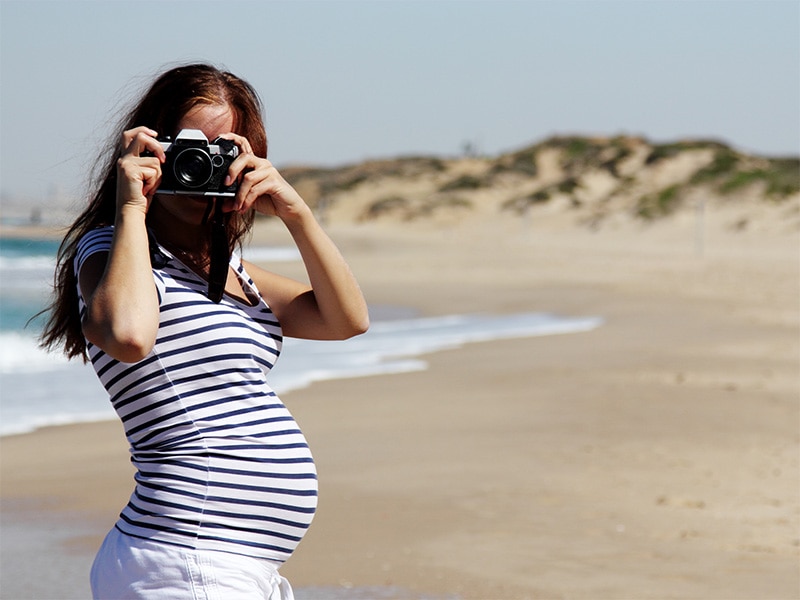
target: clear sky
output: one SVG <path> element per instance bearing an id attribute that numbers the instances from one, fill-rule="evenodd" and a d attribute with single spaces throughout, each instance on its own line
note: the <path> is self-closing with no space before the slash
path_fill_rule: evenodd
<path id="1" fill-rule="evenodd" d="M 688 138 L 714 138 L 742 150 L 769 155 L 800 155 L 800 3 L 794 0 L 640 1 L 321 1 L 72 1 L 0 0 L 0 189 L 7 194 L 41 196 L 58 186 L 65 194 L 81 193 L 85 174 L 118 114 L 164 65 L 197 60 L 211 61 L 243 76 L 258 89 L 265 104 L 271 158 L 278 167 L 298 163 L 330 166 L 374 158 L 413 154 L 458 155 L 467 142 L 490 155 L 527 146 L 554 134 L 637 134 L 659 142 Z"/>

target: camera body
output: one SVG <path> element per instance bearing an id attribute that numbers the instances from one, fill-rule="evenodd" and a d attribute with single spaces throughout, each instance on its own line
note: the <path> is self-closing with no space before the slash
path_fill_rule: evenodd
<path id="1" fill-rule="evenodd" d="M 234 197 L 238 188 L 238 182 L 234 181 L 231 186 L 225 186 L 224 181 L 231 164 L 239 154 L 238 147 L 230 140 L 219 138 L 210 143 L 201 130 L 182 129 L 173 141 L 171 138 L 158 139 L 166 155 L 166 160 L 162 167 L 162 180 L 156 193 L 167 194 L 177 194 L 212 197 Z"/>

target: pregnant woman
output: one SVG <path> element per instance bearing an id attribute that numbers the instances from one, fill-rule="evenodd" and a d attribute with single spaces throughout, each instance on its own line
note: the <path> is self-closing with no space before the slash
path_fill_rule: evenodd
<path id="1" fill-rule="evenodd" d="M 316 471 L 306 440 L 290 413 L 265 381 L 280 352 L 283 335 L 311 339 L 344 339 L 364 332 L 368 326 L 366 303 L 349 268 L 304 201 L 269 162 L 260 102 L 252 87 L 237 76 L 203 63 L 173 68 L 158 77 L 119 127 L 88 206 L 69 229 L 59 253 L 55 294 L 42 344 L 62 348 L 69 357 L 89 358 L 123 424 L 137 471 L 135 490 L 100 549 L 90 573 L 94 598 L 182 599 L 215 598 L 292 599 L 291 587 L 276 571 L 297 546 L 311 522 L 317 501 Z M 257 212 L 279 217 L 292 235 L 307 269 L 309 284 L 281 277 L 240 259 L 240 249 Z M 176 178 L 176 143 L 185 134 L 227 148 L 222 181 L 209 190 L 189 178 L 165 189 L 163 183 Z"/>

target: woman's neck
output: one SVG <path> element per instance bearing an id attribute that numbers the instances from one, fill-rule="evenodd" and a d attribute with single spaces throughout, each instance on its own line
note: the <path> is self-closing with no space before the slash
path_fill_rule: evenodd
<path id="1" fill-rule="evenodd" d="M 153 233 L 157 241 L 171 251 L 186 255 L 190 255 L 203 262 L 208 257 L 210 233 L 207 223 L 191 223 L 175 219 L 172 215 L 165 211 L 159 202 L 152 201 L 146 223 Z"/>

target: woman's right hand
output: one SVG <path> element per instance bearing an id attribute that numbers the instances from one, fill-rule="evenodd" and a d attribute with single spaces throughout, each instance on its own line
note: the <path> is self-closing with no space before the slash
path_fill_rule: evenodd
<path id="1" fill-rule="evenodd" d="M 161 165 L 166 157 L 154 131 L 146 127 L 137 127 L 123 132 L 121 140 L 121 155 L 117 162 L 117 213 L 115 217 L 113 240 L 108 253 L 100 252 L 91 255 L 82 266 L 78 275 L 82 294 L 86 304 L 86 310 L 82 317 L 82 328 L 86 339 L 114 358 L 123 362 L 136 362 L 148 354 L 155 344 L 159 323 L 159 301 L 148 250 L 149 241 L 144 223 L 147 210 L 161 180 Z"/>
<path id="2" fill-rule="evenodd" d="M 157 132 L 147 127 L 141 126 L 123 132 L 121 142 L 122 153 L 117 162 L 117 210 L 127 207 L 132 207 L 146 213 L 153 196 L 158 188 L 161 180 L 161 166 L 167 157 L 157 137 Z"/>

